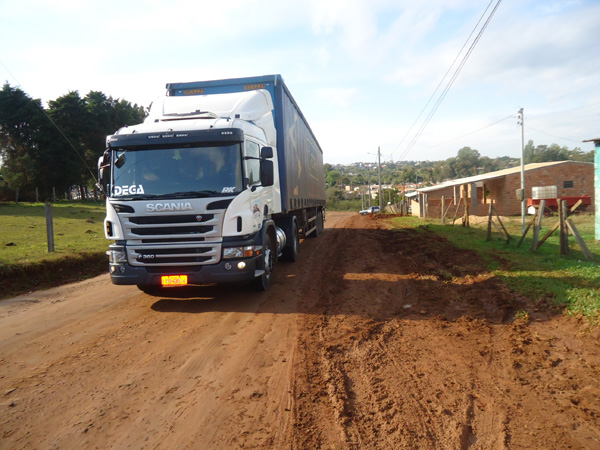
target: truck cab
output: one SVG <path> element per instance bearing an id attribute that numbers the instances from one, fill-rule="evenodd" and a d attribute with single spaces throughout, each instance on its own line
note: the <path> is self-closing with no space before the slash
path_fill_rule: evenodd
<path id="1" fill-rule="evenodd" d="M 167 85 L 169 94 L 153 103 L 148 118 L 141 124 L 123 128 L 107 138 L 107 149 L 99 163 L 99 178 L 106 198 L 105 236 L 115 242 L 109 246 L 109 270 L 113 284 L 134 284 L 145 291 L 178 285 L 246 281 L 255 280 L 259 288 L 268 290 L 277 258 L 294 247 L 297 253 L 300 216 L 306 216 L 306 210 L 285 212 L 282 205 L 280 164 L 272 95 L 259 84 L 254 84 L 255 89 L 202 95 L 203 90 L 184 89 L 181 96 Z"/>

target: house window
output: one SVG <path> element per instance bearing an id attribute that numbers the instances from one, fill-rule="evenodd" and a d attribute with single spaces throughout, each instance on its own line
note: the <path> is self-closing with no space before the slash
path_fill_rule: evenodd
<path id="1" fill-rule="evenodd" d="M 573 188 L 574 186 L 574 181 L 564 181 L 563 184 L 563 188 Z"/>

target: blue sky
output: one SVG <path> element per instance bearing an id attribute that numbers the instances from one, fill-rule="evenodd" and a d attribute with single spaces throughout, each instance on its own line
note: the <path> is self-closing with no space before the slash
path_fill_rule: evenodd
<path id="1" fill-rule="evenodd" d="M 462 0 L 309 0 L 304 2 L 281 0 L 231 0 L 223 3 L 200 0 L 97 1 L 73 0 L 0 0 L 0 78 L 47 102 L 76 89 L 83 96 L 92 89 L 145 106 L 164 92 L 165 83 L 281 73 L 323 147 L 325 163 L 348 163 L 373 160 L 379 146 L 384 160 L 438 160 L 456 156 L 458 150 L 467 145 L 490 157 L 520 155 L 521 133 L 515 116 L 520 107 L 525 110 L 525 141 L 532 139 L 536 145 L 553 143 L 590 150 L 594 145 L 580 141 L 600 136 L 600 1 L 504 0 L 433 118 L 414 145 L 408 146 L 429 110 L 428 108 L 409 134 L 410 129 L 488 5 L 488 1 Z"/>

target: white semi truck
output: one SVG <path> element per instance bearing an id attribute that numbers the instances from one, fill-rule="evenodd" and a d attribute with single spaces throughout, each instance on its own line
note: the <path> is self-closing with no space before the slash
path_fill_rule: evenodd
<path id="1" fill-rule="evenodd" d="M 106 197 L 105 236 L 115 242 L 109 246 L 109 269 L 113 284 L 136 285 L 145 292 L 155 293 L 165 287 L 211 283 L 254 281 L 259 289 L 268 290 L 279 256 L 294 262 L 298 257 L 300 236 L 317 236 L 323 231 L 325 216 L 325 189 L 322 151 L 314 135 L 279 74 L 249 78 L 166 84 L 166 95 L 153 103 L 148 116 L 142 124 L 122 128 L 107 138 L 107 148 L 99 163 L 99 180 Z"/>

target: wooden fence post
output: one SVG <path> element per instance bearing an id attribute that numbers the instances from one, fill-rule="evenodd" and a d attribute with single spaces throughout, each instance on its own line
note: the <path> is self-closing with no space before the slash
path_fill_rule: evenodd
<path id="1" fill-rule="evenodd" d="M 445 224 L 445 196 L 442 196 L 441 201 L 441 218 L 442 224 Z"/>
<path id="2" fill-rule="evenodd" d="M 458 203 L 456 207 L 454 216 L 452 224 L 453 226 L 455 222 L 456 221 L 460 206 L 462 201 L 462 197 L 460 197 Z"/>
<path id="3" fill-rule="evenodd" d="M 469 207 L 469 200 L 468 191 L 465 187 L 464 192 L 465 197 L 464 198 L 465 202 L 464 206 L 465 212 L 463 220 L 463 226 L 468 227 L 470 227 L 469 218 L 469 212 L 470 214 Z"/>
<path id="4" fill-rule="evenodd" d="M 540 231 L 541 229 L 546 200 L 541 200 L 537 211 L 537 215 L 534 219 L 535 223 L 533 234 L 532 250 L 534 253 L 537 249 L 539 238 Z"/>
<path id="5" fill-rule="evenodd" d="M 490 203 L 488 219 L 488 226 L 487 233 L 487 237 L 486 241 L 491 241 L 492 224 L 493 206 L 493 199 Z"/>
<path id="6" fill-rule="evenodd" d="M 593 260 L 593 256 L 584 241 L 575 224 L 571 219 L 566 219 L 566 223 L 570 231 L 574 236 L 582 251 L 587 260 L 591 261 Z"/>
<path id="7" fill-rule="evenodd" d="M 54 237 L 53 224 L 52 209 L 52 205 L 48 203 L 45 204 L 46 222 L 47 231 L 48 251 L 53 252 L 55 251 L 54 246 Z"/>
<path id="8" fill-rule="evenodd" d="M 566 200 L 559 199 L 559 220 L 560 218 L 559 227 L 560 255 L 565 255 L 569 254 L 568 233 L 568 228 L 566 223 L 567 215 L 567 204 Z"/>

